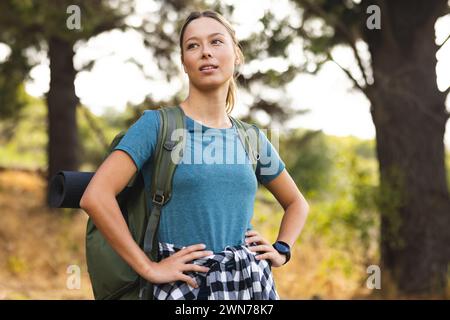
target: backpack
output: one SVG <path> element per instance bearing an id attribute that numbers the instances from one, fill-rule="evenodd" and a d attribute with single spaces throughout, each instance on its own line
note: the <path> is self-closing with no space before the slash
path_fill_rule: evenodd
<path id="1" fill-rule="evenodd" d="M 152 210 L 149 212 L 142 170 L 137 171 L 128 184 L 117 196 L 117 201 L 133 238 L 151 260 L 157 262 L 160 258 L 158 252 L 158 229 L 162 207 L 170 200 L 172 189 L 172 180 L 175 169 L 181 158 L 171 161 L 171 151 L 183 140 L 175 141 L 171 139 L 172 133 L 175 129 L 184 129 L 185 119 L 183 110 L 179 106 L 159 108 L 160 125 L 154 158 L 151 188 Z M 86 236 L 86 261 L 95 299 L 128 299 L 153 300 L 153 285 L 137 274 L 114 250 L 89 218 L 87 223 Z M 239 138 L 255 170 L 259 159 L 259 134 L 257 126 L 243 122 L 230 116 L 230 118 L 237 130 Z M 105 160 L 127 132 L 123 131 L 116 135 L 110 145 Z M 257 138 L 252 140 L 248 134 L 253 130 Z"/>

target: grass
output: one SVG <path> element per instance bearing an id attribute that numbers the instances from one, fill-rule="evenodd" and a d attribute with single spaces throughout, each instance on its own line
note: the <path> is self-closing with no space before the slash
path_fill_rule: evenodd
<path id="1" fill-rule="evenodd" d="M 48 210 L 43 206 L 44 198 L 45 183 L 40 175 L 15 171 L 0 171 L 0 241 L 0 299 L 92 299 L 91 289 L 85 265 L 84 252 L 84 232 L 87 216 L 80 211 L 75 213 L 71 216 L 69 212 L 61 210 Z M 81 266 L 81 290 L 68 290 L 66 284 L 68 277 L 67 270 L 68 266 L 73 264 Z"/>

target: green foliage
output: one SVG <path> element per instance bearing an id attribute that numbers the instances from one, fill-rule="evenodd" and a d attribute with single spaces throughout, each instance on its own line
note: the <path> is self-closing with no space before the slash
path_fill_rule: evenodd
<path id="1" fill-rule="evenodd" d="M 15 57 L 10 59 L 6 62 L 0 64 L 0 118 L 9 118 L 14 122 L 18 112 L 26 105 L 25 92 L 23 82 L 29 70 L 29 67 L 23 56 L 19 52 L 12 51 L 10 55 Z"/>
<path id="2" fill-rule="evenodd" d="M 27 104 L 20 113 L 18 122 L 11 129 L 10 120 L 0 121 L 0 166 L 11 167 L 17 167 L 33 169 L 44 169 L 47 165 L 47 158 L 46 151 L 48 139 L 47 132 L 47 110 L 44 100 L 39 99 L 27 96 Z M 77 107 L 77 114 L 78 130 L 80 146 L 80 158 L 84 160 L 79 170 L 94 170 L 101 163 L 106 152 L 106 147 L 101 140 L 97 131 L 93 130 L 92 123 L 89 123 L 81 109 Z M 111 114 L 104 119 L 100 117 L 90 114 L 95 126 L 107 142 L 110 143 L 116 134 L 125 127 L 122 124 L 126 121 L 120 116 Z M 6 134 L 5 131 L 11 131 Z"/>
<path id="3" fill-rule="evenodd" d="M 46 167 L 46 145 L 48 140 L 46 128 L 46 106 L 42 100 L 26 96 L 27 104 L 20 113 L 17 122 L 11 126 L 11 120 L 4 120 L 0 122 L 0 165 L 7 167 L 20 167 L 34 169 Z M 9 130 L 7 134 L 2 133 Z"/>
<path id="4" fill-rule="evenodd" d="M 319 235 L 325 239 L 332 248 L 343 250 L 361 250 L 361 255 L 371 259 L 369 252 L 377 242 L 379 219 L 377 213 L 376 199 L 375 195 L 378 183 L 376 160 L 372 152 L 374 145 L 373 141 L 362 141 L 352 137 L 342 138 L 326 136 L 324 140 L 331 163 L 327 170 L 326 184 L 317 184 L 313 191 L 308 193 L 311 209 L 306 232 L 309 236 Z M 304 184 L 299 180 L 299 187 Z"/>
<path id="5" fill-rule="evenodd" d="M 280 142 L 280 156 L 284 160 L 289 171 L 294 180 L 306 193 L 310 194 L 327 186 L 333 159 L 331 157 L 330 151 L 326 143 L 324 134 L 320 132 L 305 131 L 301 129 L 291 132 L 290 136 Z M 298 152 L 293 152 L 293 150 L 298 150 Z"/>
<path id="6" fill-rule="evenodd" d="M 104 159 L 110 142 L 113 140 L 114 136 L 122 130 L 120 126 L 111 125 L 107 120 L 112 120 L 114 124 L 124 122 L 119 120 L 117 116 L 109 115 L 109 118 L 104 119 L 104 118 L 95 116 L 86 109 L 82 113 L 79 107 L 77 112 L 79 141 L 81 141 L 80 159 L 82 159 L 82 164 L 80 170 L 95 171 Z M 91 123 L 89 122 L 86 116 L 85 112 L 88 112 L 90 121 L 94 121 Z"/>

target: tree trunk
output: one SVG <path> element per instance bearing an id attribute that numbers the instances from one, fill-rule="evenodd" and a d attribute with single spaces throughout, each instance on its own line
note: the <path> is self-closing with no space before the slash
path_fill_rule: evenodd
<path id="1" fill-rule="evenodd" d="M 450 202 L 445 167 L 445 150 L 443 141 L 446 123 L 448 116 L 445 106 L 445 95 L 438 90 L 436 83 L 436 50 L 434 24 L 437 18 L 445 12 L 447 1 L 379 1 L 382 18 L 381 30 L 374 31 L 366 30 L 367 41 L 371 52 L 374 83 L 367 91 L 372 104 L 372 116 L 376 129 L 377 152 L 380 174 L 381 246 L 381 258 L 383 286 L 395 288 L 400 295 L 419 296 L 430 294 L 441 296 L 445 293 L 449 261 L 450 233 Z"/>
<path id="2" fill-rule="evenodd" d="M 73 60 L 74 52 L 72 43 L 56 37 L 51 37 L 48 42 L 49 48 L 50 70 L 51 76 L 50 85 L 50 89 L 47 95 L 48 113 L 48 176 L 48 182 L 59 170 L 77 170 L 79 164 L 78 153 L 78 142 L 76 112 L 76 107 L 78 103 L 78 99 L 75 94 L 74 81 L 76 73 L 73 64 Z"/>

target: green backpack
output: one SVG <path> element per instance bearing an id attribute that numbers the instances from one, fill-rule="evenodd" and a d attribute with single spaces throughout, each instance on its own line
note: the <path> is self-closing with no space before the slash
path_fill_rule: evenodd
<path id="1" fill-rule="evenodd" d="M 171 198 L 172 179 L 177 164 L 181 160 L 182 148 L 178 159 L 171 161 L 171 151 L 183 140 L 175 141 L 171 139 L 172 133 L 175 129 L 184 129 L 185 117 L 183 110 L 178 106 L 158 109 L 160 117 L 160 126 L 154 160 L 151 189 L 152 209 L 149 213 L 142 169 L 136 173 L 123 191 L 118 194 L 117 201 L 133 238 L 152 261 L 159 262 L 158 251 L 158 231 L 161 209 Z M 94 224 L 90 217 L 87 222 L 86 239 L 86 256 L 88 271 L 92 286 L 95 299 L 132 299 L 149 300 L 153 299 L 153 285 L 141 277 L 117 254 Z M 238 130 L 238 135 L 252 163 L 255 172 L 259 158 L 259 135 L 258 128 L 254 125 L 243 122 L 230 116 L 233 123 Z M 127 132 L 122 131 L 115 137 L 110 145 L 105 160 Z M 251 139 L 248 135 L 251 128 L 258 139 Z M 256 141 L 256 146 L 253 145 L 252 141 Z"/>

